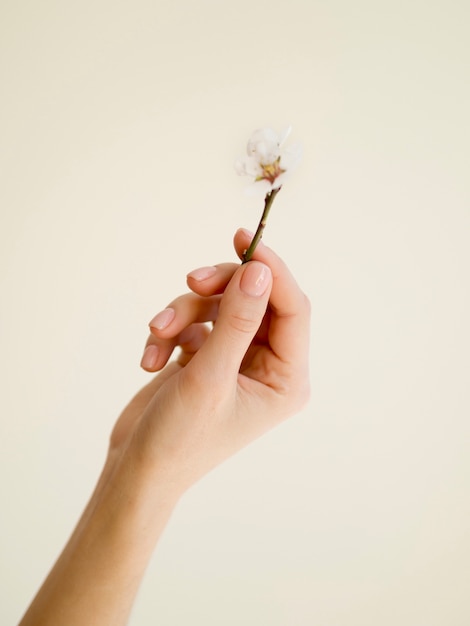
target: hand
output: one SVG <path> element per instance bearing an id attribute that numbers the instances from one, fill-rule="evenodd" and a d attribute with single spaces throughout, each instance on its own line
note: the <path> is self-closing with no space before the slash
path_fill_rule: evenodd
<path id="1" fill-rule="evenodd" d="M 141 365 L 149 371 L 163 371 L 135 397 L 117 422 L 111 440 L 111 453 L 122 455 L 124 450 L 153 472 L 156 480 L 165 482 L 177 496 L 211 469 L 303 406 L 309 395 L 308 359 L 309 303 L 285 265 L 273 251 L 260 243 L 251 262 L 245 265 L 223 264 L 195 271 L 188 275 L 188 285 L 192 291 L 176 299 L 151 322 L 151 329 Z M 234 245 L 240 258 L 250 242 L 250 234 L 241 229 L 235 234 Z M 166 364 L 174 349 L 179 346 L 181 350 L 177 360 Z M 206 322 L 215 323 L 211 331 Z"/>
<path id="2" fill-rule="evenodd" d="M 309 304 L 284 264 L 270 249 L 260 243 L 251 262 L 243 265 L 226 264 L 194 271 L 187 276 L 192 292 L 175 299 L 168 309 L 154 318 L 142 363 L 150 371 L 162 371 L 131 402 L 121 415 L 112 433 L 108 458 L 96 488 L 71 538 L 21 621 L 21 626 L 66 624 L 70 626 L 84 626 L 94 622 L 104 626 L 124 626 L 149 559 L 179 497 L 192 484 L 216 465 L 261 434 L 301 408 L 308 396 L 308 356 Z M 240 258 L 252 238 L 244 231 L 237 231 L 235 247 Z M 176 362 L 166 363 L 177 346 L 182 348 Z M 211 331 L 206 322 L 215 322 Z"/>

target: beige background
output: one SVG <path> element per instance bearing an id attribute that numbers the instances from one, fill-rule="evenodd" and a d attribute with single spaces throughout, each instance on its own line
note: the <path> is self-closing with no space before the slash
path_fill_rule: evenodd
<path id="1" fill-rule="evenodd" d="M 470 253 L 469 162 L 469 4 L 465 1 L 240 0 L 236 2 L 147 0 L 78 2 L 2 0 L 0 7 L 0 83 L 1 503 L 1 623 L 16 623 L 67 538 L 93 486 L 105 454 L 108 434 L 121 407 L 149 377 L 138 368 L 148 320 L 185 288 L 185 273 L 196 267 L 234 258 L 230 239 L 238 225 L 254 229 L 260 213 L 260 200 L 247 199 L 232 166 L 254 127 L 292 125 L 306 152 L 301 167 L 277 199 L 264 240 L 287 260 L 313 302 L 312 401 L 303 413 L 256 443 L 198 484 L 180 504 L 154 556 L 130 624 L 381 626 L 467 625 L 470 621 L 469 580 Z"/>

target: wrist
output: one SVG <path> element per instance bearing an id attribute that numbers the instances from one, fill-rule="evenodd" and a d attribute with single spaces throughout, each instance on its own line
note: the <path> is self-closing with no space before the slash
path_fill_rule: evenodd
<path id="1" fill-rule="evenodd" d="M 111 524 L 117 528 L 122 527 L 123 531 L 130 533 L 139 532 L 139 527 L 154 527 L 156 536 L 158 540 L 158 527 L 162 528 L 171 515 L 182 494 L 172 483 L 163 471 L 150 465 L 129 447 L 117 458 L 108 458 L 103 473 L 101 484 L 97 490 L 94 511 L 105 517 L 109 517 Z"/>

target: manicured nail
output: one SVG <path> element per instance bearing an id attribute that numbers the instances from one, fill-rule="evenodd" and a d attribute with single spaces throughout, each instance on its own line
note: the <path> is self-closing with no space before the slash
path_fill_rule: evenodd
<path id="1" fill-rule="evenodd" d="M 151 370 L 155 369 L 159 354 L 159 348 L 155 345 L 150 345 L 145 348 L 140 364 L 142 368 L 147 370 Z"/>
<path id="2" fill-rule="evenodd" d="M 246 264 L 246 268 L 241 278 L 240 287 L 247 295 L 257 297 L 263 295 L 269 285 L 271 273 L 269 267 L 259 262 L 250 262 Z"/>
<path id="3" fill-rule="evenodd" d="M 153 318 L 149 324 L 149 326 L 158 330 L 163 330 L 171 323 L 175 316 L 175 310 L 172 308 L 167 308 L 160 312 Z"/>
<path id="4" fill-rule="evenodd" d="M 194 270 L 187 274 L 187 278 L 192 278 L 197 281 L 203 281 L 213 276 L 217 272 L 217 268 L 213 266 L 208 266 L 206 267 L 202 267 Z"/>

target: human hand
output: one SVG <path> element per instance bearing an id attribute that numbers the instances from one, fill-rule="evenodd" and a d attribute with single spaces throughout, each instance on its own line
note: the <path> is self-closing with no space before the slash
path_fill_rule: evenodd
<path id="1" fill-rule="evenodd" d="M 308 360 L 309 304 L 285 265 L 273 251 L 261 244 L 256 249 L 253 260 L 243 265 L 227 264 L 197 270 L 188 274 L 188 284 L 192 292 L 179 297 L 151 321 L 151 332 L 142 362 L 143 368 L 160 373 L 136 395 L 120 416 L 112 433 L 107 461 L 96 488 L 71 538 L 21 621 L 21 626 L 66 624 L 76 626 L 94 623 L 113 626 L 125 624 L 150 556 L 179 498 L 188 487 L 222 461 L 303 406 L 309 394 Z M 245 230 L 235 234 L 235 247 L 240 258 L 252 239 Z M 182 348 L 176 361 L 167 362 L 176 347 Z M 211 331 L 206 322 L 215 322 Z"/>
<path id="2" fill-rule="evenodd" d="M 142 362 L 144 369 L 161 373 L 135 397 L 118 420 L 111 439 L 111 452 L 130 454 L 152 473 L 160 484 L 164 483 L 176 497 L 214 467 L 287 417 L 301 409 L 309 396 L 308 350 L 310 310 L 308 301 L 283 262 L 272 250 L 260 243 L 251 262 L 244 265 L 227 263 L 190 272 L 187 281 L 192 292 L 179 297 L 153 319 Z M 238 230 L 233 241 L 240 258 L 252 239 L 247 231 Z M 176 346 L 181 348 L 177 361 L 167 363 Z M 211 331 L 207 322 L 215 322 Z"/>

